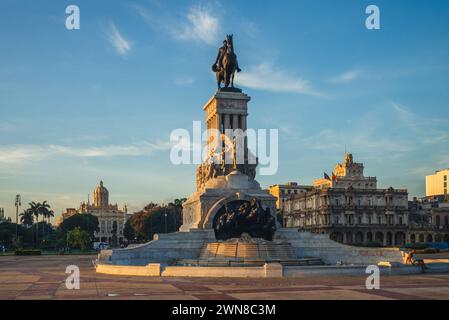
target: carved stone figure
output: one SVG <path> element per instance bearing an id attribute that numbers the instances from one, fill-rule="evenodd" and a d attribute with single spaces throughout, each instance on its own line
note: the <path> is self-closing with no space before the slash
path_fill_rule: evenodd
<path id="1" fill-rule="evenodd" d="M 262 238 L 271 241 L 274 233 L 276 229 L 275 218 L 272 216 L 269 208 L 263 210 L 260 199 L 253 198 L 250 202 L 242 200 L 238 200 L 232 201 L 226 204 L 218 211 L 214 220 L 214 228 L 217 240 L 225 240 L 233 238 L 239 238 L 243 233 L 247 233 L 254 238 Z"/>

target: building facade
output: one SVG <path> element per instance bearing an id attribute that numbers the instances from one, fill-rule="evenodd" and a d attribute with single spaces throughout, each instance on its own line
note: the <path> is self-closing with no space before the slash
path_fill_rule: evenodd
<path id="1" fill-rule="evenodd" d="M 426 197 L 443 196 L 447 197 L 448 194 L 447 189 L 449 172 L 449 168 L 444 170 L 436 171 L 434 174 L 426 176 Z"/>
<path id="2" fill-rule="evenodd" d="M 449 203 L 443 196 L 439 196 L 435 197 L 426 197 L 418 199 L 414 198 L 409 204 L 410 216 L 412 221 L 409 230 L 409 239 L 411 243 L 436 242 L 449 242 Z"/>
<path id="3" fill-rule="evenodd" d="M 281 214 L 284 210 L 286 200 L 289 196 L 298 194 L 309 191 L 313 188 L 310 186 L 300 185 L 296 182 L 288 182 L 284 184 L 278 184 L 270 186 L 268 190 L 270 194 L 271 194 L 277 198 L 276 203 L 276 208 Z"/>
<path id="4" fill-rule="evenodd" d="M 109 191 L 104 186 L 102 180 L 95 189 L 93 195 L 93 204 L 91 204 L 88 197 L 87 203 L 83 201 L 78 209 L 72 208 L 67 208 L 66 212 L 62 214 L 63 220 L 76 214 L 91 214 L 97 217 L 99 222 L 99 231 L 94 234 L 96 241 L 106 242 L 114 246 L 122 243 L 125 241 L 124 232 L 124 227 L 128 216 L 126 204 L 122 210 L 119 209 L 117 204 L 113 205 L 109 203 Z"/>
<path id="5" fill-rule="evenodd" d="M 335 166 L 332 176 L 327 179 L 316 179 L 313 184 L 313 188 L 309 191 L 288 197 L 285 202 L 284 218 L 284 225 L 288 227 L 294 227 L 316 233 L 328 233 L 331 239 L 343 243 L 364 245 L 375 243 L 385 246 L 401 246 L 407 241 L 409 221 L 408 198 L 408 193 L 406 189 L 395 189 L 391 187 L 387 189 L 378 189 L 376 177 L 364 177 L 364 164 L 354 162 L 351 154 L 346 153 L 342 163 Z"/>

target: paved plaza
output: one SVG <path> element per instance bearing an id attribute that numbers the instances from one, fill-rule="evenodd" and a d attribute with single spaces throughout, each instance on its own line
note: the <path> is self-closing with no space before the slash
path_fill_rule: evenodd
<path id="1" fill-rule="evenodd" d="M 96 256 L 48 256 L 30 257 L 0 256 L 0 299 L 170 299 L 195 300 L 214 299 L 368 299 L 449 299 L 449 274 L 443 274 L 399 276 L 382 276 L 380 290 L 367 290 L 364 286 L 366 278 L 358 276 L 337 276 L 272 279 L 198 278 L 134 277 L 96 274 L 92 262 Z M 81 290 L 67 290 L 65 284 L 66 277 L 65 270 L 68 265 L 79 265 L 81 273 Z"/>

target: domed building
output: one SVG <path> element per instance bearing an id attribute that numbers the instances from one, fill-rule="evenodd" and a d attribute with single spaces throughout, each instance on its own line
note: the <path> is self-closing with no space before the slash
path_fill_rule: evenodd
<path id="1" fill-rule="evenodd" d="M 81 213 L 91 214 L 97 217 L 99 222 L 99 231 L 94 234 L 96 242 L 106 242 L 113 246 L 119 245 L 125 241 L 124 233 L 123 232 L 127 217 L 127 208 L 125 204 L 122 210 L 120 210 L 117 204 L 109 204 L 109 192 L 101 180 L 99 184 L 93 191 L 93 204 L 90 203 L 90 199 L 89 196 L 87 202 L 82 202 L 79 209 L 68 208 L 66 213 L 63 213 L 63 218 L 67 218 L 75 214 L 83 214 Z"/>
<path id="2" fill-rule="evenodd" d="M 103 207 L 108 207 L 109 205 L 109 191 L 104 187 L 103 182 L 104 181 L 100 181 L 100 183 L 94 191 L 94 207 L 98 208 Z"/>

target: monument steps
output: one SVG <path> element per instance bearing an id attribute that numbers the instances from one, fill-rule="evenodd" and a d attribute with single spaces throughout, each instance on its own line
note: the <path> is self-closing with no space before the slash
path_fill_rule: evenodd
<path id="1" fill-rule="evenodd" d="M 259 266 L 269 262 L 277 262 L 286 265 L 306 266 L 317 265 L 324 265 L 323 261 L 319 258 L 304 258 L 300 259 L 296 258 L 293 248 L 289 243 L 281 242 L 277 242 L 259 241 L 257 240 L 253 242 L 215 242 L 207 243 L 202 246 L 198 260 L 180 260 L 175 264 L 206 266 Z"/>

